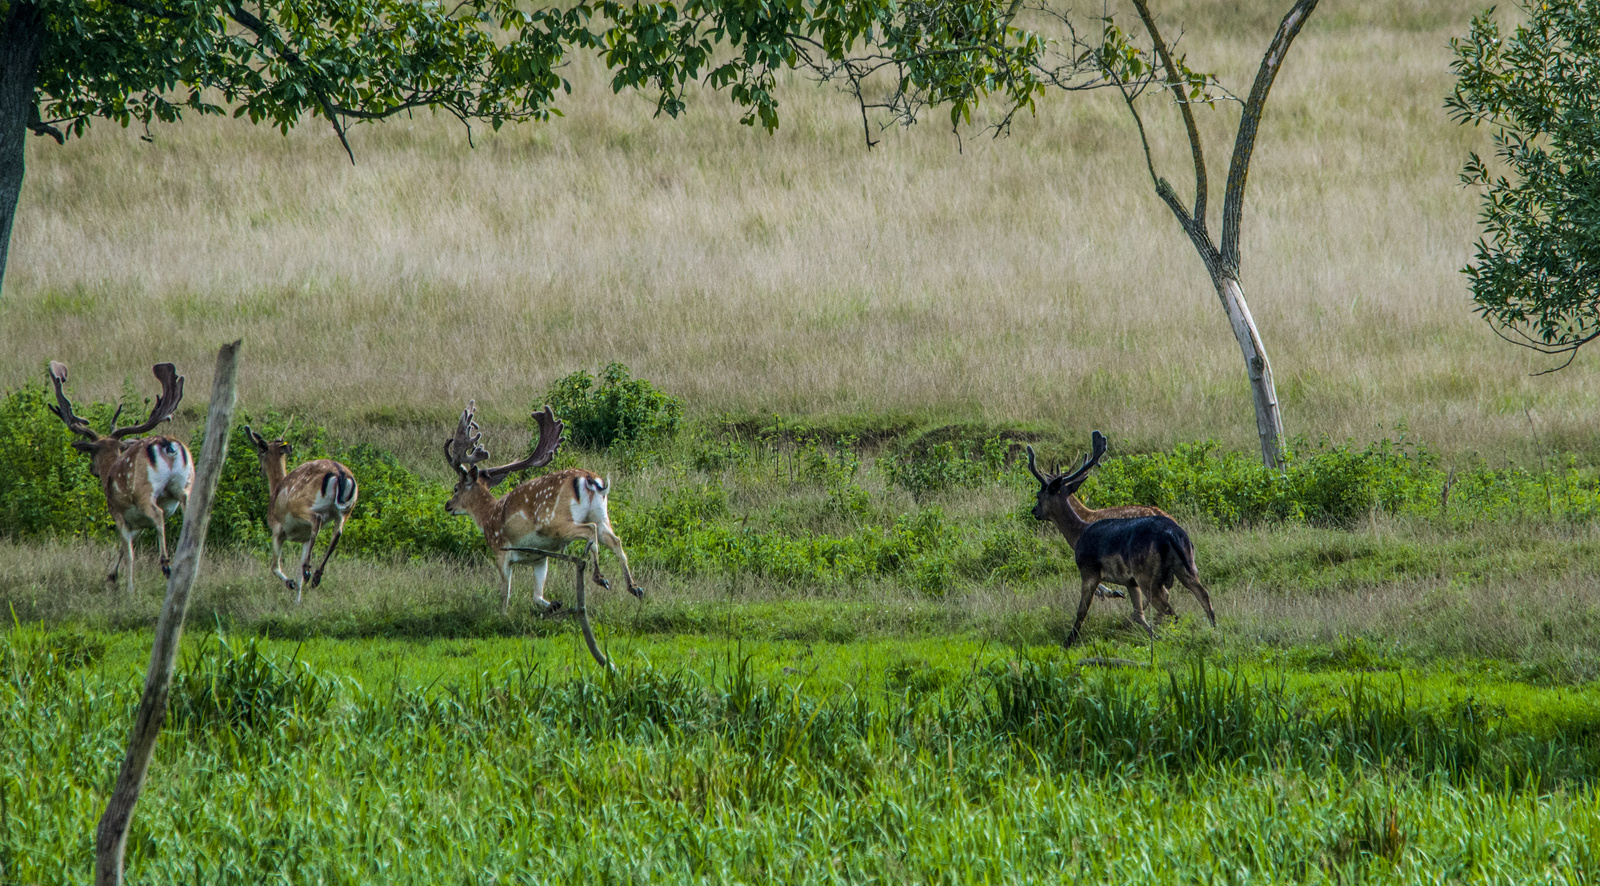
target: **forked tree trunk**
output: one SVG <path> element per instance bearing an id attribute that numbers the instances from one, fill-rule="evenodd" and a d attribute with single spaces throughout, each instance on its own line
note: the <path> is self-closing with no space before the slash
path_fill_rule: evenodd
<path id="1" fill-rule="evenodd" d="M 35 106 L 35 89 L 44 34 L 43 18 L 38 8 L 30 3 L 13 3 L 0 26 L 0 284 L 3 280 L 8 257 L 12 228 L 24 175 L 24 151 L 30 118 Z"/>
<path id="2" fill-rule="evenodd" d="M 1283 426 L 1270 363 L 1237 277 L 1225 272 L 1214 272 L 1211 278 L 1244 358 L 1255 409 L 1263 461 L 1267 467 L 1276 469 L 1283 466 L 1282 440 Z"/>
<path id="3" fill-rule="evenodd" d="M 169 692 L 174 672 L 176 655 L 191 589 L 199 569 L 215 490 L 225 458 L 235 399 L 239 341 L 219 350 L 202 452 L 196 462 L 197 478 L 185 508 L 182 532 L 172 564 L 166 597 L 154 631 L 151 658 L 144 690 L 136 713 L 126 756 L 96 834 L 96 886 L 120 886 L 123 879 L 123 861 L 128 830 L 168 708 Z"/>

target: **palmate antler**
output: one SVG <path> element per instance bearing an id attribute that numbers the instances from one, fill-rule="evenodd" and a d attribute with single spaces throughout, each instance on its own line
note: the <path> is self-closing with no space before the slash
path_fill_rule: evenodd
<path id="1" fill-rule="evenodd" d="M 542 412 L 534 412 L 532 416 L 539 428 L 539 439 L 531 454 L 523 459 L 495 467 L 477 468 L 478 463 L 488 458 L 489 454 L 481 444 L 481 432 L 475 420 L 475 401 L 469 401 L 468 407 L 463 411 L 454 436 L 445 443 L 446 459 L 459 476 L 482 478 L 491 489 L 515 471 L 546 466 L 554 457 L 560 445 L 564 425 L 554 414 L 550 406 L 546 405 Z"/>
<path id="2" fill-rule="evenodd" d="M 470 400 L 467 408 L 463 410 L 456 430 L 452 438 L 446 440 L 444 450 L 447 461 L 455 472 L 462 477 L 468 476 L 469 469 L 488 457 L 488 453 L 480 444 L 481 434 L 475 419 L 475 400 Z"/>
<path id="3" fill-rule="evenodd" d="M 161 383 L 162 391 L 147 420 L 139 424 L 125 427 L 114 427 L 123 408 L 119 405 L 111 421 L 114 428 L 107 436 L 117 439 L 146 433 L 161 423 L 171 419 L 182 398 L 184 378 L 178 375 L 173 363 L 161 363 L 152 367 L 153 373 Z M 60 361 L 51 361 L 49 367 L 58 405 L 49 408 L 75 433 L 95 441 L 102 436 L 92 430 L 87 421 L 73 413 L 70 402 L 64 394 L 63 388 L 68 368 Z"/>
<path id="4" fill-rule="evenodd" d="M 49 372 L 54 388 L 57 404 L 48 408 L 64 422 L 71 431 L 92 441 L 99 439 L 100 435 L 91 429 L 87 421 L 73 413 L 71 403 L 65 395 L 63 389 L 67 374 L 67 367 L 59 361 L 50 361 Z"/>

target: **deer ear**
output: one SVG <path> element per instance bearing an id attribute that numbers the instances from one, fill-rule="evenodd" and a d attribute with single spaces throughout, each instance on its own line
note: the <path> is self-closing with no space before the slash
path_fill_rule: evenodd
<path id="1" fill-rule="evenodd" d="M 87 454 L 93 454 L 97 448 L 95 444 L 91 442 L 82 440 L 73 440 L 71 443 L 72 447 L 80 452 Z"/>

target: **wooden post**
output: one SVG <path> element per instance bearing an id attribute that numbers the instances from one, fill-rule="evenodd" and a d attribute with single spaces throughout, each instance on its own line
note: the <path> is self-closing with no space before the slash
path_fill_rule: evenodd
<path id="1" fill-rule="evenodd" d="M 240 342 L 236 341 L 219 349 L 202 451 L 196 463 L 198 477 L 185 508 L 183 527 L 172 565 L 165 601 L 156 626 L 147 678 L 119 776 L 96 832 L 96 886 L 120 886 L 123 880 L 123 861 L 128 830 L 167 711 L 176 657 L 190 593 L 200 565 L 215 490 L 224 463 L 236 396 L 237 359 Z"/>

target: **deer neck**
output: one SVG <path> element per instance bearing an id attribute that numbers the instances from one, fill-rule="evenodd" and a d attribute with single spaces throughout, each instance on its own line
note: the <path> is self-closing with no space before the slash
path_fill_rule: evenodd
<path id="1" fill-rule="evenodd" d="M 1097 516 L 1097 512 L 1085 505 L 1074 493 L 1067 497 L 1067 503 L 1076 517 L 1080 520 L 1086 522 L 1093 522 Z"/>
<path id="2" fill-rule="evenodd" d="M 492 546 L 498 548 L 504 523 L 503 498 L 497 498 L 481 480 L 461 499 L 461 505 L 467 512 Z"/>
<path id="3" fill-rule="evenodd" d="M 1076 547 L 1081 537 L 1091 524 L 1079 516 L 1069 502 L 1068 506 L 1059 506 L 1052 508 L 1048 516 L 1051 522 L 1055 524 L 1067 540 L 1071 546 Z"/>
<path id="4" fill-rule="evenodd" d="M 281 455 L 274 458 L 262 458 L 262 467 L 269 486 L 269 500 L 275 498 L 285 479 L 287 472 L 287 458 Z"/>

